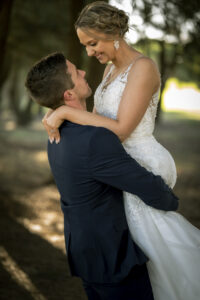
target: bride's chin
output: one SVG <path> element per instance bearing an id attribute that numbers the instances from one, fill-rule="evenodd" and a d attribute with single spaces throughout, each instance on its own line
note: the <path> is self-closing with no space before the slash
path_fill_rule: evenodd
<path id="1" fill-rule="evenodd" d="M 109 60 L 107 59 L 101 58 L 103 59 L 98 59 L 98 60 L 101 64 L 105 64 L 109 62 Z"/>

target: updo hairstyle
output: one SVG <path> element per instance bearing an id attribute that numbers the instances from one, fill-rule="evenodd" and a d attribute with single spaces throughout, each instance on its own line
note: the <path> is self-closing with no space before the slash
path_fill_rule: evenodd
<path id="1" fill-rule="evenodd" d="M 86 6 L 81 12 L 75 24 L 75 29 L 82 28 L 88 30 L 92 29 L 100 33 L 104 33 L 106 35 L 115 36 L 123 38 L 125 34 L 129 28 L 128 24 L 129 18 L 124 11 L 112 6 L 107 3 L 103 1 L 96 1 Z"/>

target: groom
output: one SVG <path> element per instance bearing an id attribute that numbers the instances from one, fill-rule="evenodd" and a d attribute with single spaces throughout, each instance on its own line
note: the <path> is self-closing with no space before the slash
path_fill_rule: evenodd
<path id="1" fill-rule="evenodd" d="M 122 194 L 123 190 L 138 196 L 147 204 L 155 208 L 165 210 L 177 210 L 178 200 L 159 176 L 155 176 L 142 167 L 126 153 L 117 136 L 110 131 L 102 127 L 84 126 L 65 121 L 60 129 L 61 139 L 60 144 L 48 143 L 48 156 L 51 169 L 61 196 L 61 205 L 64 216 L 64 231 L 69 264 L 72 275 L 77 276 L 81 278 L 89 300 L 105 299 L 110 300 L 153 300 L 152 291 L 146 267 L 147 258 L 131 238 L 128 228 L 124 211 Z M 54 108 L 65 104 L 82 110 L 86 109 L 85 99 L 90 95 L 91 91 L 85 79 L 85 72 L 78 69 L 60 53 L 56 53 L 44 58 L 29 71 L 26 82 L 26 86 L 32 98 L 41 105 Z"/>

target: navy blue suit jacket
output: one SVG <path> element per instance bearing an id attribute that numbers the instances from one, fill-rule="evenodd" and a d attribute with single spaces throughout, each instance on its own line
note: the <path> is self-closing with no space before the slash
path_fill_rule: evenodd
<path id="1" fill-rule="evenodd" d="M 132 193 L 140 197 L 146 204 L 158 209 L 167 210 L 176 210 L 178 206 L 178 199 L 160 177 L 152 174 L 142 167 L 126 153 L 117 136 L 110 131 L 102 127 L 84 126 L 65 121 L 61 128 L 61 141 L 58 145 L 48 143 L 48 158 L 55 181 L 61 196 L 61 205 L 64 215 L 64 231 L 69 264 L 72 274 L 92 283 L 116 283 L 122 281 L 131 272 L 135 265 L 145 263 L 148 259 L 131 238 L 126 221 L 122 198 L 122 190 Z"/>

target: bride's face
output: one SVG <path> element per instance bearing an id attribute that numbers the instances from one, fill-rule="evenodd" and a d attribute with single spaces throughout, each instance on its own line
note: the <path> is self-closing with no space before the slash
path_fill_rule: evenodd
<path id="1" fill-rule="evenodd" d="M 115 51 L 114 47 L 113 40 L 107 38 L 105 34 L 97 32 L 94 30 L 90 30 L 89 33 L 84 32 L 84 31 L 79 28 L 78 27 L 77 32 L 77 33 L 80 43 L 84 45 L 86 49 L 88 56 L 94 56 L 98 59 L 101 64 L 105 64 L 110 61 L 112 61 L 115 57 Z"/>

